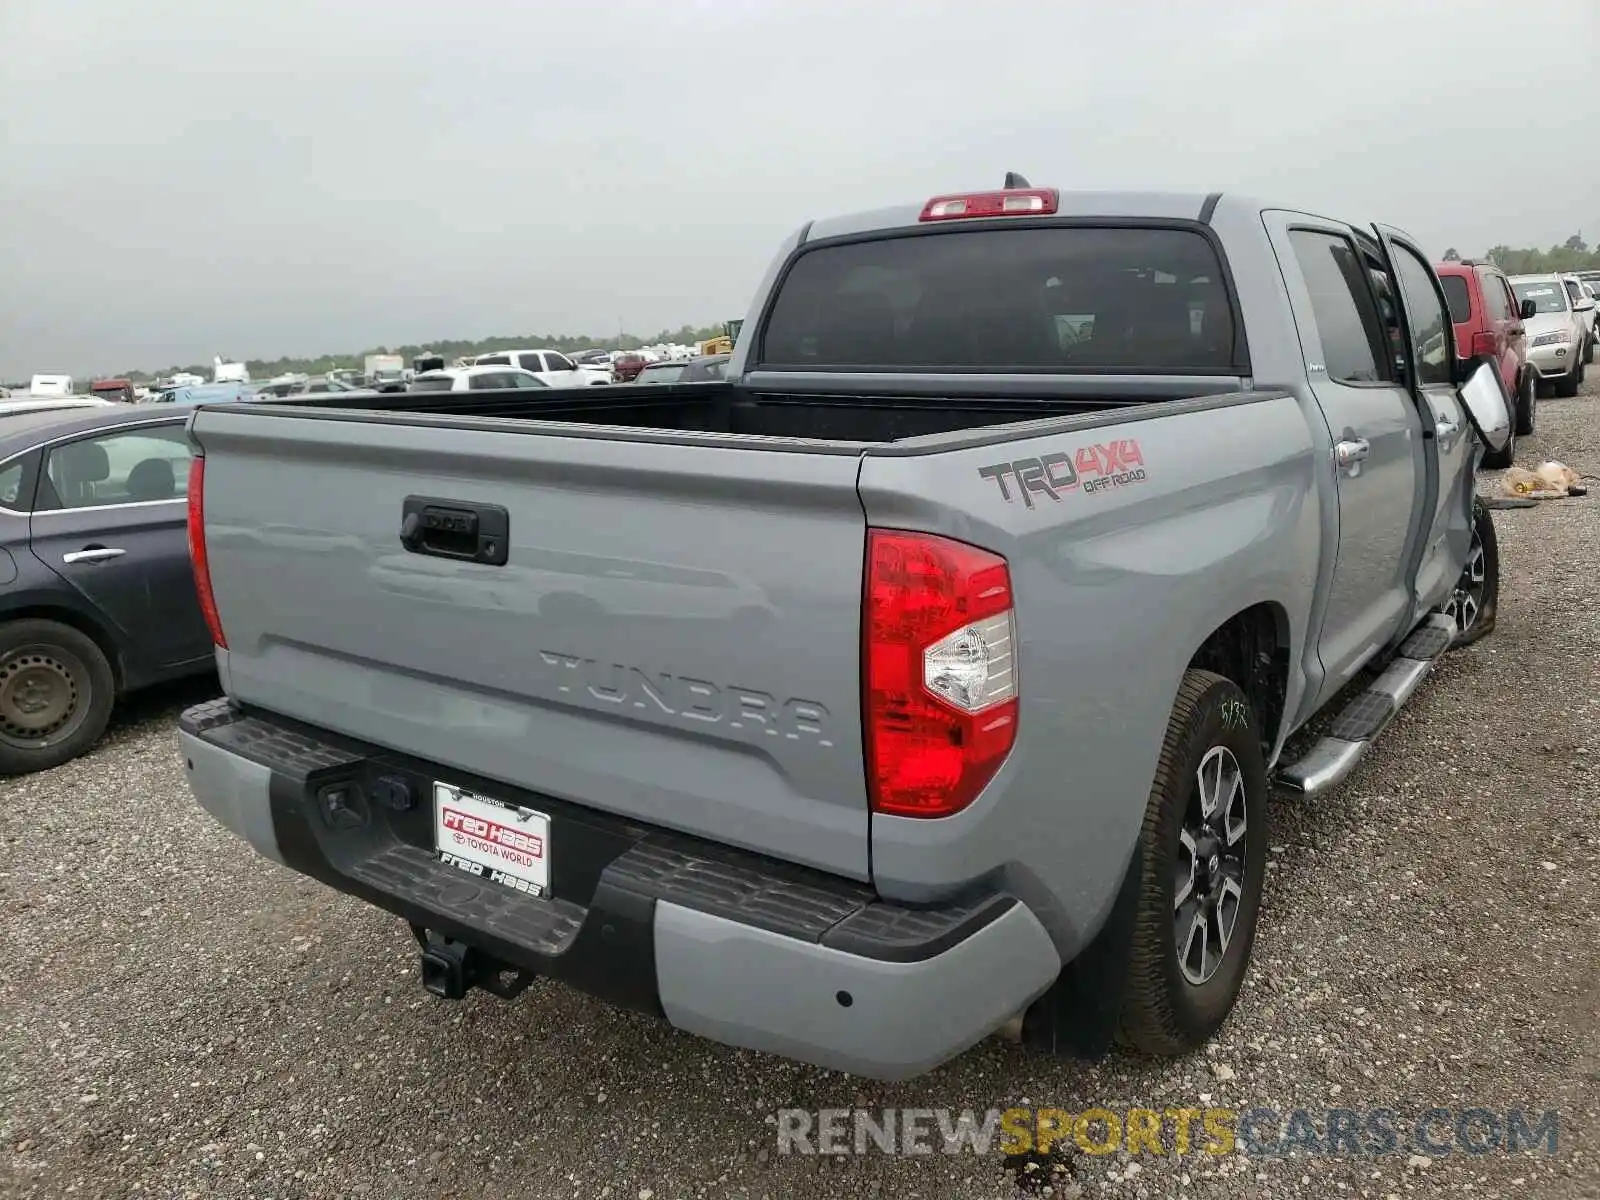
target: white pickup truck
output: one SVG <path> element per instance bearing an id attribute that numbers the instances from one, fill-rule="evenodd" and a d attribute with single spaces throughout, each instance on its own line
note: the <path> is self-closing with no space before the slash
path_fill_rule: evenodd
<path id="1" fill-rule="evenodd" d="M 610 384 L 611 378 L 610 366 L 580 365 L 558 351 L 547 349 L 501 351 L 477 356 L 474 364 L 478 366 L 509 366 L 518 367 L 536 374 L 549 388 L 562 388 Z"/>

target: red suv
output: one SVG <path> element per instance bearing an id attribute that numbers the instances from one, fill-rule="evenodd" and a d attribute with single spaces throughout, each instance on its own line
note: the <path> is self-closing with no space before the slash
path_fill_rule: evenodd
<path id="1" fill-rule="evenodd" d="M 1528 367 L 1526 336 L 1520 307 L 1504 273 L 1492 266 L 1464 260 L 1439 263 L 1435 268 L 1448 301 L 1458 355 L 1464 357 L 1484 355 L 1498 359 L 1502 380 L 1513 409 L 1513 435 L 1500 453 L 1486 452 L 1482 464 L 1491 467 L 1511 466 L 1516 435 L 1530 435 L 1534 429 L 1537 374 Z"/>
<path id="2" fill-rule="evenodd" d="M 629 352 L 620 355 L 612 362 L 613 379 L 618 382 L 631 382 L 636 378 L 647 364 L 647 360 L 640 354 Z"/>

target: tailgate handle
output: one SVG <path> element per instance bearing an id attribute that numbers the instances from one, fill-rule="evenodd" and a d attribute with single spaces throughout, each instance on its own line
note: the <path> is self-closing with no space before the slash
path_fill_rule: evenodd
<path id="1" fill-rule="evenodd" d="M 400 540 L 405 550 L 418 554 L 490 565 L 504 565 L 509 559 L 509 514 L 505 507 L 424 496 L 408 496 L 403 504 Z"/>

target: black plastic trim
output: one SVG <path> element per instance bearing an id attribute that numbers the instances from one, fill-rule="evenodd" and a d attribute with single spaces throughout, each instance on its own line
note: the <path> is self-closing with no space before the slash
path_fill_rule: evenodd
<path id="1" fill-rule="evenodd" d="M 179 718 L 183 732 L 270 769 L 272 818 L 280 854 L 292 868 L 518 968 L 550 975 L 625 1006 L 656 1012 L 653 928 L 654 904 L 663 901 L 811 944 L 878 961 L 904 963 L 930 959 L 981 930 L 1017 903 L 1011 895 L 987 892 L 921 908 L 885 902 L 865 883 L 601 813 L 544 795 L 433 765 L 221 700 L 193 706 Z M 435 778 L 543 812 L 551 821 L 552 841 L 562 847 L 553 856 L 550 894 L 536 898 L 466 874 L 439 861 L 431 846 L 432 801 L 400 808 L 373 801 L 376 785 L 391 790 L 400 779 L 421 795 Z"/>
<path id="2" fill-rule="evenodd" d="M 1197 219 L 1203 224 L 1209 225 L 1222 196 L 1222 192 L 1212 192 L 1206 196 Z"/>

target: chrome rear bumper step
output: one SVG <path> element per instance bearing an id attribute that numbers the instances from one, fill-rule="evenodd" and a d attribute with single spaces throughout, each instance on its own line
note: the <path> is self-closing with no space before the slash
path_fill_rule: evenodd
<path id="1" fill-rule="evenodd" d="M 1362 760 L 1378 736 L 1413 695 L 1455 637 L 1455 624 L 1443 614 L 1433 614 L 1412 632 L 1388 667 L 1368 688 L 1351 699 L 1337 715 L 1322 738 L 1299 761 L 1279 769 L 1276 780 L 1279 787 L 1306 796 L 1316 796 L 1341 784 Z"/>

